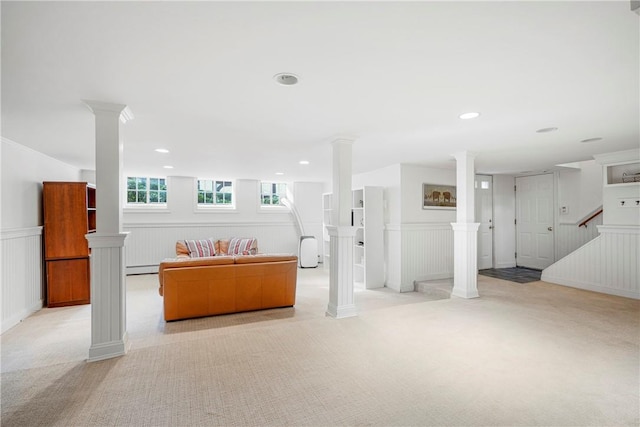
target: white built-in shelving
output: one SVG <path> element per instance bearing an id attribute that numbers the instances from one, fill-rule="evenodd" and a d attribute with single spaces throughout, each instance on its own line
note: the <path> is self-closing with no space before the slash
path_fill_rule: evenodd
<path id="1" fill-rule="evenodd" d="M 323 264 L 324 268 L 329 268 L 330 256 L 330 240 L 327 229 L 327 225 L 331 225 L 332 221 L 332 193 L 324 193 L 322 196 L 323 218 L 323 232 L 322 236 L 323 242 Z"/>
<path id="2" fill-rule="evenodd" d="M 384 287 L 384 248 L 383 244 L 384 232 L 383 197 L 383 187 L 364 187 L 352 191 L 351 225 L 356 228 L 354 240 L 354 267 L 353 276 L 356 287 L 370 289 Z M 323 242 L 325 267 L 329 267 L 329 237 L 326 229 L 326 225 L 331 225 L 332 206 L 331 202 L 332 198 L 331 193 L 325 193 L 323 197 Z"/>

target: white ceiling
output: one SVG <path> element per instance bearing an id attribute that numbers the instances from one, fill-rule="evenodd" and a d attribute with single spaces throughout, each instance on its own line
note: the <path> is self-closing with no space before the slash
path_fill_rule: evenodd
<path id="1" fill-rule="evenodd" d="M 135 174 L 312 181 L 331 180 L 331 141 L 342 134 L 354 137 L 353 162 L 355 174 L 399 163 L 455 168 L 450 155 L 460 149 L 478 152 L 477 171 L 488 173 L 513 173 L 551 168 L 555 164 L 591 159 L 593 154 L 636 148 L 640 143 L 640 18 L 626 1 L 598 2 L 14 2 L 2 1 L 2 136 L 79 167 L 94 169 L 94 121 L 82 99 L 128 104 L 136 118 L 123 126 L 126 173 Z M 296 73 L 301 83 L 289 87 L 278 85 L 272 77 L 279 72 Z M 459 120 L 459 113 L 480 111 L 479 119 Z M 558 127 L 555 133 L 535 133 L 545 127 Z M 602 136 L 602 141 L 582 144 L 580 140 Z M 171 150 L 170 155 L 153 152 L 159 146 Z M 310 160 L 308 167 L 299 165 L 298 160 Z"/>

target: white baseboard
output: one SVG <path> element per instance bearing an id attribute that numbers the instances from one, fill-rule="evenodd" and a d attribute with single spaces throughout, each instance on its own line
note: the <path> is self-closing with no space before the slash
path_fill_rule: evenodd
<path id="1" fill-rule="evenodd" d="M 158 265 L 152 265 L 148 266 L 138 266 L 126 267 L 126 274 L 128 275 L 143 274 L 151 274 L 158 273 L 159 267 Z"/>
<path id="2" fill-rule="evenodd" d="M 37 303 L 32 306 L 27 308 L 2 322 L 1 331 L 0 333 L 3 333 L 15 326 L 34 313 L 42 309 L 44 305 L 43 300 L 39 300 Z"/>
<path id="3" fill-rule="evenodd" d="M 453 277 L 453 272 L 447 273 L 449 272 L 445 272 L 443 273 L 439 273 L 420 276 L 416 277 L 415 281 L 417 282 L 424 281 L 437 280 L 448 279 Z"/>

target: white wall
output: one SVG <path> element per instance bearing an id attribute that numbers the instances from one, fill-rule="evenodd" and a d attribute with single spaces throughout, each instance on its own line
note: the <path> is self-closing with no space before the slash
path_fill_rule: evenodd
<path id="1" fill-rule="evenodd" d="M 516 215 L 515 206 L 515 194 L 514 190 L 515 180 L 515 176 L 503 175 L 493 175 L 494 192 L 493 196 L 494 214 L 494 268 L 506 268 L 515 267 L 516 263 L 515 255 L 516 247 L 515 219 Z"/>
<path id="2" fill-rule="evenodd" d="M 576 224 L 594 211 L 603 204 L 602 166 L 593 160 L 589 161 L 578 162 L 580 169 L 563 171 L 558 172 L 558 207 L 567 207 L 568 211 L 566 214 L 559 212 L 559 222 L 562 224 Z"/>
<path id="3" fill-rule="evenodd" d="M 1 303 L 0 314 L 1 331 L 4 332 L 43 306 L 44 290 L 42 251 L 42 181 L 79 181 L 81 170 L 9 140 L 2 138 L 0 149 L 0 213 L 0 299 Z"/>
<path id="4" fill-rule="evenodd" d="M 2 138 L 1 146 L 2 156 L 1 189 L 2 193 L 1 222 L 0 226 L 2 230 L 32 227 L 42 225 L 42 181 L 80 181 L 80 169 L 79 169 L 9 140 Z"/>
<path id="5" fill-rule="evenodd" d="M 423 209 L 423 183 L 431 184 L 452 185 L 456 184 L 456 169 L 445 169 L 429 168 L 411 165 L 402 165 L 401 171 L 402 213 L 402 223 L 451 223 L 456 221 L 456 210 L 428 209 Z"/>
<path id="6" fill-rule="evenodd" d="M 259 252 L 272 253 L 297 253 L 299 236 L 293 217 L 288 208 L 282 207 L 261 208 L 259 181 L 240 179 L 234 181 L 235 209 L 206 210 L 197 208 L 195 183 L 196 177 L 167 177 L 168 195 L 167 209 L 125 209 L 123 216 L 123 229 L 131 233 L 125 247 L 127 273 L 155 272 L 162 259 L 174 257 L 176 240 L 202 238 L 257 237 Z M 301 216 L 307 235 L 313 235 L 321 245 L 322 239 L 322 216 L 321 199 L 324 183 L 287 183 L 288 190 Z"/>

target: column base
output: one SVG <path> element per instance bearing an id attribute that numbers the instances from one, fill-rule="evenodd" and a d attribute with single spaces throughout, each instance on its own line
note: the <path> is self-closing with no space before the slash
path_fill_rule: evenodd
<path id="1" fill-rule="evenodd" d="M 480 296 L 477 290 L 478 289 L 473 290 L 457 288 L 453 288 L 451 295 L 457 297 L 469 299 L 473 298 L 477 298 Z"/>
<path id="2" fill-rule="evenodd" d="M 130 344 L 128 340 L 128 335 L 126 332 L 122 340 L 114 341 L 103 343 L 95 344 L 90 347 L 89 352 L 88 362 L 94 362 L 121 356 L 125 355 L 130 348 Z"/>
<path id="3" fill-rule="evenodd" d="M 326 316 L 339 319 L 344 318 L 357 316 L 356 306 L 353 304 L 340 306 L 338 307 L 330 303 L 327 308 L 326 312 Z"/>
<path id="4" fill-rule="evenodd" d="M 125 243 L 128 233 L 94 233 L 86 236 L 91 250 L 91 345 L 89 351 L 88 361 L 92 362 L 124 355 L 128 349 L 128 343 L 126 327 L 125 254 Z"/>
<path id="5" fill-rule="evenodd" d="M 479 297 L 477 286 L 477 234 L 480 223 L 452 223 L 452 227 L 454 231 L 454 286 L 451 295 L 458 297 L 470 299 Z"/>

